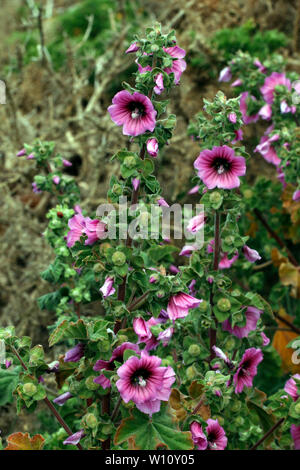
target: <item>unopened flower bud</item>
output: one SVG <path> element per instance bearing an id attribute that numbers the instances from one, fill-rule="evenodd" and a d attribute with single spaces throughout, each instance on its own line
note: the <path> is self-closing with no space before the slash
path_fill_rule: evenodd
<path id="1" fill-rule="evenodd" d="M 235 401 L 232 406 L 231 409 L 234 412 L 239 412 L 241 408 L 242 404 L 241 401 Z"/>
<path id="2" fill-rule="evenodd" d="M 103 425 L 101 431 L 102 429 L 102 433 L 106 435 L 110 435 L 111 434 L 113 430 L 112 425 L 108 424 L 104 424 L 106 425 Z"/>
<path id="3" fill-rule="evenodd" d="M 200 312 L 206 312 L 208 307 L 208 302 L 205 300 L 203 300 L 200 304 L 198 308 L 199 308 Z"/>
<path id="4" fill-rule="evenodd" d="M 151 51 L 154 52 L 155 52 L 159 51 L 159 46 L 157 44 L 153 44 L 151 47 Z"/>
<path id="5" fill-rule="evenodd" d="M 235 348 L 236 343 L 234 338 L 231 335 L 226 341 L 225 346 L 226 350 L 231 351 Z"/>
<path id="6" fill-rule="evenodd" d="M 300 402 L 299 402 L 295 404 L 295 408 L 294 409 L 297 415 L 300 415 Z"/>
<path id="7" fill-rule="evenodd" d="M 246 189 L 244 192 L 244 196 L 246 199 L 250 199 L 253 195 L 253 191 L 249 189 Z"/>
<path id="8" fill-rule="evenodd" d="M 101 272 L 104 268 L 104 266 L 100 263 L 96 263 L 93 267 L 93 271 L 97 273 Z"/>
<path id="9" fill-rule="evenodd" d="M 110 248 L 111 248 L 111 247 L 110 243 L 102 243 L 100 246 L 100 253 L 106 255 L 107 250 Z"/>
<path id="10" fill-rule="evenodd" d="M 165 291 L 161 289 L 156 292 L 156 296 L 159 298 L 163 298 L 165 295 Z"/>
<path id="11" fill-rule="evenodd" d="M 125 264 L 126 260 L 126 256 L 123 252 L 119 251 L 116 251 L 112 256 L 112 261 L 114 265 L 119 266 L 123 266 Z"/>
<path id="12" fill-rule="evenodd" d="M 218 309 L 222 312 L 227 312 L 229 311 L 231 307 L 231 303 L 230 303 L 229 299 L 225 298 L 222 298 L 218 300 L 217 305 Z"/>
<path id="13" fill-rule="evenodd" d="M 124 166 L 128 168 L 129 169 L 133 169 L 136 165 L 136 160 L 134 156 L 127 156 L 124 160 Z"/>
<path id="14" fill-rule="evenodd" d="M 223 199 L 221 194 L 217 191 L 214 191 L 210 194 L 209 199 L 210 203 L 214 204 L 218 204 L 221 203 L 222 199 Z"/>
<path id="15" fill-rule="evenodd" d="M 235 419 L 235 422 L 238 426 L 242 426 L 243 425 L 245 421 L 243 417 L 239 416 Z"/>
<path id="16" fill-rule="evenodd" d="M 201 351 L 200 346 L 196 344 L 193 344 L 189 346 L 188 352 L 190 356 L 194 357 L 198 357 Z"/>
<path id="17" fill-rule="evenodd" d="M 93 429 L 97 427 L 98 423 L 97 419 L 95 415 L 91 413 L 89 413 L 85 415 L 84 420 L 86 424 L 89 428 Z"/>
<path id="18" fill-rule="evenodd" d="M 112 188 L 113 195 L 114 194 L 118 196 L 123 194 L 122 186 L 118 184 L 114 184 Z"/>
<path id="19" fill-rule="evenodd" d="M 23 392 L 27 395 L 31 397 L 34 396 L 37 391 L 37 388 L 35 384 L 31 383 L 27 383 L 23 385 Z"/>
<path id="20" fill-rule="evenodd" d="M 195 379 L 198 374 L 197 369 L 192 365 L 193 366 L 189 366 L 186 370 L 186 375 L 189 380 L 191 380 Z"/>
<path id="21" fill-rule="evenodd" d="M 97 377 L 92 375 L 93 376 L 89 376 L 85 381 L 85 384 L 88 390 L 95 390 L 99 388 L 99 385 L 93 381 Z"/>
<path id="22" fill-rule="evenodd" d="M 227 245 L 232 245 L 234 241 L 234 237 L 230 236 L 226 236 L 224 240 Z"/>

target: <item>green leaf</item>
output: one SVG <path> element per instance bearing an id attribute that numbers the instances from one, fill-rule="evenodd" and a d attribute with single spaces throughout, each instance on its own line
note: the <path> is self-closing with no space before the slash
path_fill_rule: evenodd
<path id="1" fill-rule="evenodd" d="M 130 439 L 132 445 L 135 450 L 141 449 L 144 450 L 153 450 L 162 446 L 170 450 L 190 450 L 194 447 L 190 432 L 183 432 L 179 430 L 168 411 L 166 406 L 162 406 L 161 411 L 158 413 L 153 414 L 151 419 L 147 414 L 142 413 L 136 409 L 133 410 L 131 417 L 123 419 L 116 432 L 115 439 L 115 445 L 119 445 Z"/>
<path id="2" fill-rule="evenodd" d="M 67 339 L 78 339 L 83 340 L 88 338 L 87 327 L 83 320 L 78 320 L 76 323 L 72 322 L 67 321 L 69 320 L 64 320 L 52 333 L 49 338 L 49 343 L 50 347 L 62 340 Z"/>
<path id="3" fill-rule="evenodd" d="M 14 390 L 17 386 L 19 379 L 19 374 L 21 370 L 21 367 L 16 367 L 12 370 L 6 370 L 0 369 L 0 406 L 6 405 L 7 403 L 11 403 L 13 399 L 13 395 L 12 395 Z"/>

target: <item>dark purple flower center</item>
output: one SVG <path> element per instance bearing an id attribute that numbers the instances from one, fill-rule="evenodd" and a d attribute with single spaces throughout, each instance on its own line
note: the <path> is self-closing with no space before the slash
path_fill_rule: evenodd
<path id="1" fill-rule="evenodd" d="M 139 386 L 144 387 L 147 385 L 147 380 L 150 376 L 151 375 L 149 371 L 145 369 L 141 368 L 135 371 L 131 378 L 131 384 L 135 386 Z"/>
<path id="2" fill-rule="evenodd" d="M 128 104 L 128 108 L 131 114 L 131 117 L 134 119 L 138 119 L 136 118 L 142 117 L 146 114 L 145 111 L 145 106 L 140 102 L 132 101 Z"/>
<path id="3" fill-rule="evenodd" d="M 213 160 L 213 165 L 212 163 L 213 168 L 217 171 L 218 174 L 222 174 L 229 171 L 231 168 L 231 163 L 227 160 L 221 157 L 218 157 Z"/>
<path id="4" fill-rule="evenodd" d="M 216 442 L 218 437 L 216 433 L 213 431 L 211 431 L 208 435 L 207 437 L 208 445 L 209 448 L 213 448 L 217 447 Z"/>

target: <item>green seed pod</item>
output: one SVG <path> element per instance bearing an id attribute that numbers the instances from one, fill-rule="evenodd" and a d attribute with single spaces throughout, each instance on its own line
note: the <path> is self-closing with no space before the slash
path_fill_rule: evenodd
<path id="1" fill-rule="evenodd" d="M 136 165 L 136 160 L 134 156 L 128 156 L 124 159 L 124 163 L 123 163 L 125 167 L 129 169 L 133 169 Z"/>
<path id="2" fill-rule="evenodd" d="M 218 300 L 217 305 L 218 309 L 222 312 L 228 312 L 230 310 L 231 306 L 231 302 L 226 298 L 222 298 Z"/>
<path id="3" fill-rule="evenodd" d="M 90 376 L 85 380 L 85 384 L 88 390 L 97 390 L 99 387 L 99 385 L 94 382 L 94 379 L 97 377 L 93 375 L 91 376 Z"/>
<path id="4" fill-rule="evenodd" d="M 114 265 L 119 266 L 123 266 L 125 264 L 126 260 L 126 256 L 123 252 L 119 251 L 116 251 L 112 256 L 112 261 Z"/>
<path id="5" fill-rule="evenodd" d="M 30 397 L 34 396 L 36 394 L 37 390 L 37 388 L 35 384 L 31 383 L 25 383 L 22 388 L 24 393 Z"/>
<path id="6" fill-rule="evenodd" d="M 198 357 L 201 351 L 200 346 L 196 344 L 193 344 L 189 346 L 188 352 L 190 356 L 194 357 Z"/>

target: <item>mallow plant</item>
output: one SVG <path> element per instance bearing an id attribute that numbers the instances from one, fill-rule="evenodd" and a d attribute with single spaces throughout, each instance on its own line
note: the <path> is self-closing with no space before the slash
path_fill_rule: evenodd
<path id="1" fill-rule="evenodd" d="M 49 224 L 43 236 L 53 248 L 56 258 L 41 275 L 57 288 L 38 300 L 40 307 L 56 313 L 57 319 L 50 329 L 49 346 L 62 353 L 49 364 L 41 344 L 32 347 L 30 338 L 17 336 L 13 326 L 0 329 L 0 337 L 6 348 L 7 357 L 1 368 L 8 371 L 18 367 L 19 373 L 15 391 L 18 412 L 24 409 L 34 413 L 39 401 L 43 401 L 62 429 L 54 434 L 34 435 L 15 433 L 7 438 L 7 448 L 60 448 L 86 450 L 130 449 L 235 450 L 270 446 L 275 449 L 299 447 L 299 376 L 294 376 L 275 396 L 268 397 L 254 386 L 258 367 L 263 367 L 264 349 L 270 341 L 264 331 L 263 317 L 273 315 L 269 303 L 256 292 L 242 290 L 231 277 L 230 268 L 238 257 L 244 257 L 248 263 L 260 262 L 261 256 L 251 245 L 251 239 L 240 231 L 239 220 L 244 217 L 245 205 L 240 186 L 246 174 L 248 155 L 239 138 L 243 121 L 239 98 L 227 99 L 220 91 L 212 102 L 204 100 L 204 108 L 188 131 L 200 144 L 199 156 L 195 155 L 195 185 L 189 193 L 198 195 L 199 204 L 182 208 L 177 204 L 169 207 L 155 174 L 164 146 L 170 144 L 177 118 L 167 110 L 173 87 L 180 86 L 181 77 L 186 67 L 185 51 L 177 45 L 174 31 L 163 35 L 160 24 L 146 30 L 146 38 L 136 37 L 125 53 L 136 55 L 137 70 L 134 85 L 123 83 L 123 89 L 115 95 L 108 109 L 111 119 L 128 138 L 128 145 L 111 157 L 120 163 L 120 173 L 110 179 L 106 204 L 98 207 L 95 214 L 87 214 L 81 209 L 78 185 L 62 170 L 71 163 L 56 154 L 52 143 L 39 141 L 25 147 L 17 154 L 30 160 L 43 172 L 34 178 L 34 192 L 49 191 L 57 198 L 58 205 L 47 213 Z M 181 238 L 184 225 L 185 239 L 178 258 L 173 256 L 180 250 L 172 244 L 169 227 L 171 211 L 174 217 L 173 239 Z M 55 375 L 58 390 L 57 397 L 48 396 L 47 382 L 50 375 Z M 88 308 L 91 302 L 97 305 L 92 314 Z"/>

